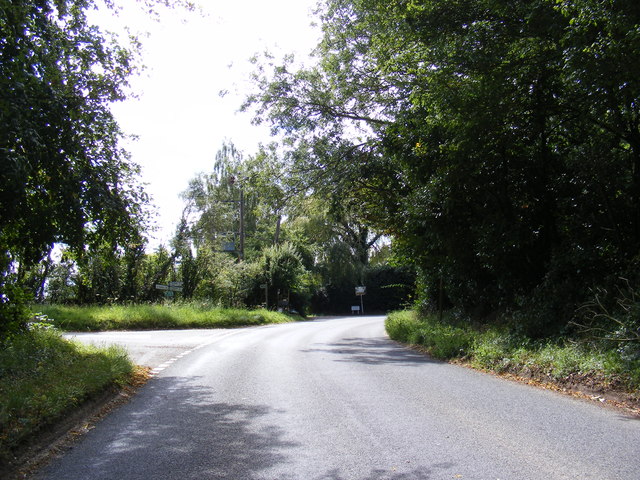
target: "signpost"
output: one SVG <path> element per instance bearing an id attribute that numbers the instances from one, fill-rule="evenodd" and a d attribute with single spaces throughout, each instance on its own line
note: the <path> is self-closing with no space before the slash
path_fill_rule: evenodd
<path id="1" fill-rule="evenodd" d="M 165 297 L 169 298 L 173 298 L 176 292 L 183 292 L 183 282 L 179 281 L 168 282 L 168 285 L 160 284 L 156 284 L 155 287 L 156 289 L 164 291 Z"/>
<path id="2" fill-rule="evenodd" d="M 355 289 L 355 294 L 360 297 L 360 304 L 361 302 L 360 309 L 360 314 L 364 314 L 363 301 L 363 297 L 366 293 L 366 287 L 364 286 L 356 286 Z"/>
<path id="3" fill-rule="evenodd" d="M 268 299 L 268 284 L 266 283 L 260 285 L 260 288 L 265 290 L 265 308 L 267 309 L 269 308 Z"/>

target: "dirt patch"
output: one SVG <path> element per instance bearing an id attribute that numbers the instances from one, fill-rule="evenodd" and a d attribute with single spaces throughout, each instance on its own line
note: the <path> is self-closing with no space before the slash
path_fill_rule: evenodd
<path id="1" fill-rule="evenodd" d="M 97 423 L 112 411 L 128 402 L 140 387 L 150 379 L 150 368 L 138 366 L 130 383 L 120 388 L 111 387 L 100 395 L 89 400 L 71 413 L 53 424 L 48 426 L 32 437 L 24 444 L 7 465 L 0 465 L 0 478 L 7 480 L 22 480 L 28 478 L 45 465 L 54 457 L 63 453 L 67 450 L 86 433 L 95 427 Z"/>

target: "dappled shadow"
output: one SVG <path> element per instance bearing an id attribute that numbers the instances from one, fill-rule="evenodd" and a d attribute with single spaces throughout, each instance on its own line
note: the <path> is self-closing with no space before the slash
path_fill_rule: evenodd
<path id="1" fill-rule="evenodd" d="M 626 414 L 622 414 L 617 416 L 618 419 L 627 422 L 640 422 L 640 411 L 633 410 L 635 411 L 627 413 Z"/>
<path id="2" fill-rule="evenodd" d="M 133 401 L 108 417 L 73 450 L 41 472 L 36 478 L 55 479 L 111 480 L 117 478 L 128 479 L 207 479 L 211 478 L 252 479 L 264 478 L 263 473 L 270 468 L 288 462 L 287 452 L 299 445 L 284 439 L 284 433 L 280 427 L 265 420 L 272 412 L 271 407 L 216 403 L 211 389 L 168 377 L 160 377 L 151 381 Z"/>
<path id="3" fill-rule="evenodd" d="M 326 353 L 335 355 L 334 361 L 345 362 L 357 362 L 374 365 L 388 364 L 410 366 L 417 366 L 432 363 L 443 363 L 428 356 L 400 345 L 386 338 L 344 338 L 340 342 L 330 343 L 317 343 L 308 348 L 300 351 L 307 353 Z"/>
<path id="4" fill-rule="evenodd" d="M 450 473 L 455 464 L 445 462 L 444 463 L 436 464 L 430 467 L 423 466 L 412 469 L 408 469 L 405 471 L 401 471 L 401 467 L 386 469 L 373 469 L 369 472 L 365 472 L 357 473 L 351 472 L 347 474 L 338 468 L 333 469 L 325 474 L 319 476 L 315 476 L 310 480 L 410 480 L 426 480 L 440 478 L 458 478 Z M 447 472 L 446 476 L 442 476 L 445 471 Z"/>
<path id="5" fill-rule="evenodd" d="M 363 459 L 346 452 L 325 456 L 316 454 L 302 437 L 299 442 L 286 439 L 287 432 L 275 423 L 273 414 L 288 414 L 264 405 L 247 405 L 213 402 L 214 392 L 209 388 L 171 377 L 159 377 L 151 381 L 132 402 L 107 417 L 72 450 L 39 473 L 35 478 L 51 480 L 73 479 L 92 480 L 122 479 L 133 480 L 213 479 L 248 480 L 422 480 L 450 477 L 455 465 L 451 463 L 415 466 L 414 460 L 396 459 L 397 464 L 382 451 L 378 460 L 368 454 Z"/>
<path id="6" fill-rule="evenodd" d="M 449 463 L 443 463 L 428 467 L 420 467 L 406 471 L 398 471 L 398 468 L 387 469 L 374 469 L 369 472 L 353 473 L 355 472 L 346 473 L 337 468 L 333 469 L 326 474 L 312 477 L 308 480 L 405 480 L 427 480 L 437 478 L 443 478 L 442 475 L 443 470 L 450 471 L 454 464 Z M 444 478 L 457 478 L 453 475 L 448 475 Z"/>

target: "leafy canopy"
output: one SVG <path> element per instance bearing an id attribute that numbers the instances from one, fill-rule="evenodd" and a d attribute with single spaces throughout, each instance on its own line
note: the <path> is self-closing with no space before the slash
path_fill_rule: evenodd
<path id="1" fill-rule="evenodd" d="M 0 163 L 3 169 L 0 178 L 0 313 L 15 301 L 4 293 L 15 279 L 9 274 L 17 269 L 18 281 L 24 274 L 25 270 L 45 256 L 56 242 L 65 243 L 77 252 L 104 242 L 113 245 L 139 244 L 145 221 L 146 195 L 137 181 L 138 169 L 118 143 L 124 137 L 109 108 L 110 103 L 125 99 L 129 76 L 136 72 L 137 49 L 139 45 L 135 39 L 125 44 L 87 20 L 88 11 L 102 5 L 98 0 L 0 0 Z M 182 3 L 168 0 L 146 0 L 139 3 L 145 8 Z M 116 10 L 114 2 L 107 0 L 104 6 Z"/>
<path id="2" fill-rule="evenodd" d="M 263 62 L 256 71 L 256 91 L 248 97 L 245 108 L 255 108 L 255 121 L 267 121 L 286 137 L 295 169 L 319 190 L 336 193 L 358 205 L 359 218 L 390 235 L 405 254 L 405 261 L 422 271 L 425 300 L 435 299 L 440 284 L 448 301 L 480 316 L 495 310 L 537 308 L 540 322 L 563 323 L 593 285 L 614 283 L 619 275 L 638 280 L 637 264 L 640 253 L 640 88 L 638 70 L 640 7 L 636 1 L 466 0 L 391 1 L 375 0 L 325 0 L 319 8 L 324 37 L 317 49 L 319 64 L 314 67 L 292 71 L 290 63 Z"/>

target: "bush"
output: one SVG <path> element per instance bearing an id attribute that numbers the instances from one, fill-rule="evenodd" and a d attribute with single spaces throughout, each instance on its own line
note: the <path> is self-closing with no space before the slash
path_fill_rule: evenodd
<path id="1" fill-rule="evenodd" d="M 416 313 L 412 311 L 399 311 L 397 312 L 393 312 L 385 319 L 385 328 L 390 338 L 397 341 L 407 343 L 417 343 L 413 341 L 416 330 L 421 326 Z"/>
<path id="2" fill-rule="evenodd" d="M 601 288 L 594 291 L 593 298 L 581 306 L 577 312 L 577 320 L 573 323 L 578 329 L 583 338 L 616 349 L 624 359 L 631 362 L 640 361 L 640 293 L 633 288 L 627 280 L 623 280 L 623 287 L 618 286 L 616 295 L 611 294 L 605 289 Z"/>
<path id="3" fill-rule="evenodd" d="M 9 337 L 23 330 L 30 315 L 28 304 L 29 297 L 24 289 L 12 283 L 7 282 L 7 278 L 0 278 L 0 343 Z"/>

